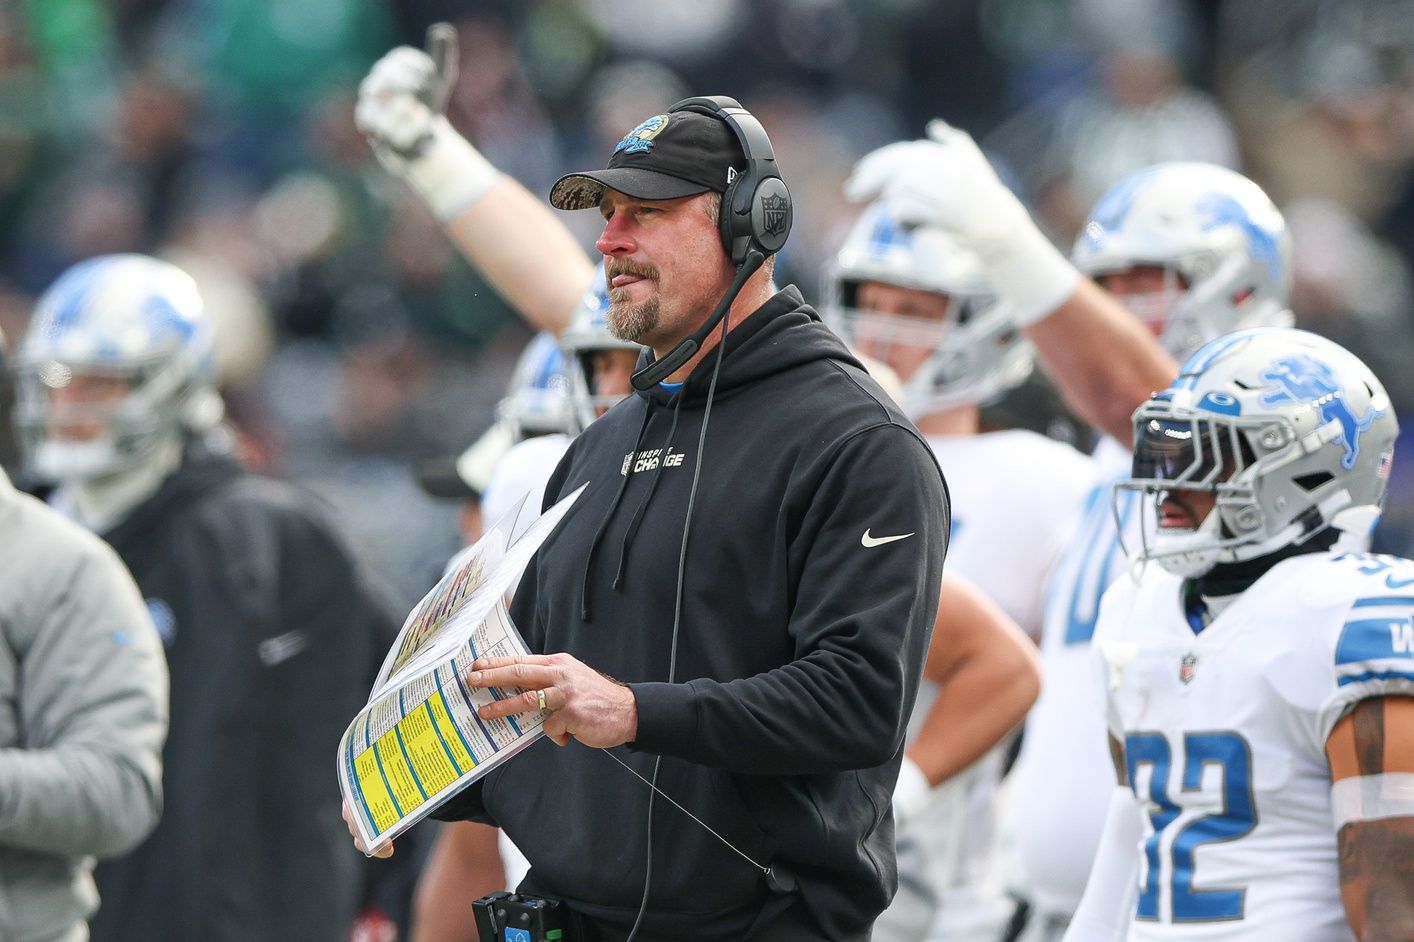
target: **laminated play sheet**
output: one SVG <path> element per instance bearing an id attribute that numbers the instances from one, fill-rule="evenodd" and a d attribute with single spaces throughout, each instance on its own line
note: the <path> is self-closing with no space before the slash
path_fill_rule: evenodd
<path id="1" fill-rule="evenodd" d="M 476 709 L 491 701 L 520 694 L 519 688 L 473 688 L 463 680 L 477 658 L 529 654 L 505 606 L 504 594 L 518 579 L 526 564 L 583 491 L 583 486 L 542 514 L 513 544 L 507 545 L 521 507 L 517 506 L 474 545 L 456 557 L 441 580 L 410 613 L 383 664 L 367 705 L 356 715 L 342 737 L 337 757 L 340 789 L 365 847 L 372 853 L 432 811 L 440 803 L 541 737 L 542 712 L 489 720 L 481 718 Z"/>

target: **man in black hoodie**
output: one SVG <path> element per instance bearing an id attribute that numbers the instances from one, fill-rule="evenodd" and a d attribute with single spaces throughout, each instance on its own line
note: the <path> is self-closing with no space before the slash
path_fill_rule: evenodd
<path id="1" fill-rule="evenodd" d="M 376 897 L 385 910 L 405 909 L 410 878 L 397 872 L 419 859 L 410 853 L 402 867 L 365 863 L 343 843 L 338 798 L 328 787 L 330 758 L 350 717 L 360 708 L 398 621 L 306 492 L 248 471 L 231 455 L 212 369 L 212 336 L 194 280 L 169 263 L 137 254 L 94 258 L 70 268 L 42 297 L 17 352 L 17 426 L 31 477 L 54 484 L 49 503 L 110 542 L 134 576 L 164 645 L 171 676 L 171 724 L 163 755 L 164 808 L 157 829 L 129 854 L 101 863 L 94 873 L 102 903 L 92 925 L 93 942 L 200 939 L 210 942 L 344 942 L 361 904 Z"/>
<path id="2" fill-rule="evenodd" d="M 941 473 L 917 431 L 792 287 L 774 292 L 768 264 L 745 279 L 722 324 L 680 368 L 610 410 L 574 442 L 547 486 L 546 504 L 587 483 L 578 505 L 533 561 L 514 602 L 514 616 L 536 656 L 478 662 L 471 683 L 523 687 L 527 693 L 487 708 L 486 717 L 549 708 L 548 739 L 467 788 L 438 814 L 501 825 L 533 864 L 520 891 L 564 900 L 581 934 L 590 939 L 664 939 L 863 939 L 896 887 L 890 800 L 936 607 L 950 513 Z M 562 209 L 598 208 L 606 221 L 599 242 L 609 280 L 611 329 L 662 358 L 705 322 L 738 275 L 719 232 L 723 190 L 748 167 L 735 132 L 714 114 L 676 111 L 650 118 L 623 138 L 605 171 L 569 175 L 556 184 L 550 201 Z M 630 770 L 662 791 L 660 801 Z"/>

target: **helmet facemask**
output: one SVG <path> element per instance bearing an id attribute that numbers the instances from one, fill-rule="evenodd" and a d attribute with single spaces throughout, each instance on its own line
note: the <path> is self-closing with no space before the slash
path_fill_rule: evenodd
<path id="1" fill-rule="evenodd" d="M 175 360 L 164 359 L 127 367 L 70 365 L 55 360 L 23 363 L 17 371 L 16 429 L 29 460 L 29 470 L 41 480 L 57 483 L 81 481 L 104 477 L 142 465 L 165 443 L 180 441 L 183 428 L 196 426 L 197 400 L 190 378 Z M 113 393 L 90 397 L 60 396 L 60 390 L 85 383 L 89 385 L 115 385 Z"/>
<path id="2" fill-rule="evenodd" d="M 607 317 L 609 302 L 603 266 L 597 266 L 594 276 L 568 326 L 560 337 L 560 346 L 564 356 L 574 423 L 574 434 L 582 431 L 597 418 L 626 397 L 627 393 L 610 395 L 600 391 L 601 382 L 596 373 L 596 362 L 599 354 L 611 351 L 628 351 L 636 358 L 643 349 L 641 345 L 616 337 L 609 329 Z"/>
<path id="3" fill-rule="evenodd" d="M 582 431 L 592 422 L 626 397 L 627 393 L 611 394 L 600 392 L 603 378 L 599 376 L 598 362 L 601 355 L 627 349 L 623 347 L 583 347 L 574 350 L 567 366 L 570 384 L 570 391 L 577 431 Z M 632 353 L 637 358 L 636 348 Z"/>
<path id="4" fill-rule="evenodd" d="M 1141 528 L 1145 539 L 1138 556 L 1159 561 L 1170 571 L 1186 576 L 1202 575 L 1216 564 L 1256 559 L 1288 547 L 1300 547 L 1323 530 L 1334 529 L 1348 535 L 1343 548 L 1360 549 L 1378 517 L 1386 489 L 1398 424 L 1382 384 L 1362 362 L 1335 343 L 1308 332 L 1286 328 L 1258 328 L 1224 335 L 1204 345 L 1184 362 L 1172 386 L 1139 408 L 1134 415 L 1134 461 L 1132 479 L 1116 485 L 1116 511 L 1121 490 L 1133 490 L 1151 496 L 1156 514 L 1166 492 L 1210 493 L 1215 504 L 1205 519 L 1195 528 Z"/>
<path id="5" fill-rule="evenodd" d="M 986 403 L 1023 382 L 1032 370 L 1034 349 L 1015 327 L 1009 308 L 994 297 L 979 256 L 937 227 L 904 225 L 893 218 L 886 204 L 878 200 L 863 211 L 825 272 L 822 313 L 826 323 L 861 354 L 882 362 L 897 372 L 904 388 L 903 407 L 914 421 L 938 411 Z M 913 302 L 903 298 L 887 311 L 866 309 L 860 298 L 868 285 L 924 294 L 947 304 L 940 316 L 916 316 L 906 311 Z M 888 354 L 906 347 L 912 352 L 904 356 Z"/>
<path id="6" fill-rule="evenodd" d="M 1137 414 L 1132 478 L 1116 485 L 1116 507 L 1122 490 L 1133 490 L 1145 495 L 1140 507 L 1153 514 L 1152 524 L 1148 519 L 1140 529 L 1143 541 L 1139 556 L 1157 561 L 1173 573 L 1188 577 L 1202 575 L 1218 562 L 1243 558 L 1241 549 L 1263 534 L 1265 518 L 1255 490 L 1261 475 L 1246 436 L 1255 428 L 1249 420 L 1224 421 L 1156 401 L 1141 408 Z M 1211 495 L 1212 506 L 1192 528 L 1162 526 L 1163 505 L 1171 500 L 1190 510 L 1191 495 Z"/>
<path id="7" fill-rule="evenodd" d="M 1171 308 L 1158 334 L 1161 344 L 1171 355 L 1181 360 L 1208 341 L 1231 331 L 1258 326 L 1289 326 L 1293 320 L 1290 312 L 1254 279 L 1252 273 L 1253 263 L 1244 256 L 1233 254 L 1221 256 L 1205 252 L 1179 260 L 1176 274 L 1186 287 Z"/>
<path id="8" fill-rule="evenodd" d="M 899 373 L 904 393 L 903 408 L 914 421 L 932 413 L 987 401 L 1022 383 L 1032 370 L 1033 347 L 1018 332 L 1003 307 L 988 295 L 943 295 L 947 310 L 941 319 L 886 313 L 858 308 L 857 303 L 858 285 L 846 284 L 841 292 L 843 304 L 831 309 L 827 318 L 831 326 L 856 350 L 890 366 Z M 910 361 L 916 364 L 909 370 L 902 365 Z M 901 350 L 913 351 L 902 357 L 898 355 Z"/>

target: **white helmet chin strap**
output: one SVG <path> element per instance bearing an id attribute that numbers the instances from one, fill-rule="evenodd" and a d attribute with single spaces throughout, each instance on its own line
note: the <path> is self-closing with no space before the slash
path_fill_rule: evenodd
<path id="1" fill-rule="evenodd" d="M 181 465 L 182 443 L 176 439 L 164 439 L 140 463 L 108 473 L 82 475 L 72 473 L 55 478 L 59 483 L 55 498 L 55 505 L 90 531 L 102 533 L 123 520 L 133 509 L 156 493 L 165 479 Z M 38 445 L 35 452 L 35 463 L 37 468 L 46 447 L 55 449 L 51 454 L 55 460 L 76 456 L 81 460 L 91 460 L 87 446 L 106 444 L 102 440 L 91 442 L 46 441 Z M 111 450 L 100 453 L 105 460 L 111 456 Z"/>
<path id="2" fill-rule="evenodd" d="M 1169 573 L 1185 578 L 1197 577 L 1209 571 L 1220 559 L 1222 550 L 1214 545 L 1219 515 L 1214 508 L 1197 528 L 1189 531 L 1177 532 L 1158 531 L 1153 537 L 1152 550 L 1144 555 L 1152 558 Z"/>
<path id="3" fill-rule="evenodd" d="M 44 439 L 34 444 L 31 465 L 34 473 L 44 480 L 63 485 L 97 477 L 113 471 L 116 442 L 111 433 L 84 441 L 56 438 Z"/>
<path id="4" fill-rule="evenodd" d="M 1380 515 L 1379 508 L 1369 506 L 1349 507 L 1350 493 L 1339 489 L 1317 505 L 1321 520 L 1329 521 L 1328 526 L 1309 533 L 1300 518 L 1289 523 L 1279 531 L 1268 536 L 1240 542 L 1233 540 L 1219 542 L 1216 538 L 1220 515 L 1215 507 L 1197 529 L 1181 533 L 1157 533 L 1151 550 L 1146 554 L 1171 573 L 1186 578 L 1195 578 L 1206 573 L 1219 563 L 1240 562 L 1261 557 L 1286 547 L 1299 544 L 1325 529 L 1333 528 L 1342 532 L 1336 547 L 1344 551 L 1362 551 L 1368 548 L 1370 535 Z"/>

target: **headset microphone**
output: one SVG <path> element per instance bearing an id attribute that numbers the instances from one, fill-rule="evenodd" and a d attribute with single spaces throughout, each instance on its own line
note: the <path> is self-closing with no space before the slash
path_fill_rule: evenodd
<path id="1" fill-rule="evenodd" d="M 747 257 L 738 269 L 734 280 L 712 313 L 698 330 L 682 341 L 663 357 L 652 361 L 632 375 L 631 382 L 635 389 L 645 391 L 659 384 L 694 356 L 709 333 L 719 324 L 745 283 L 765 263 L 765 255 L 753 248 L 748 250 Z"/>

